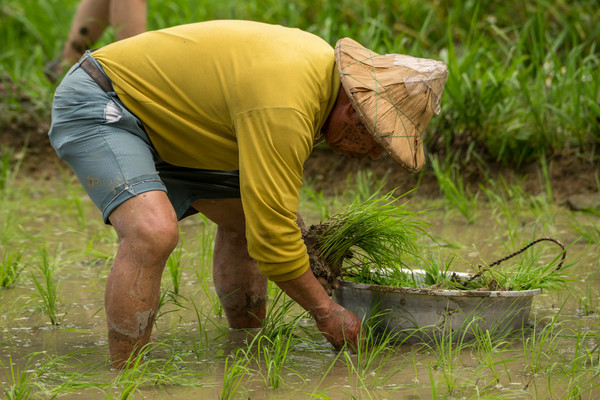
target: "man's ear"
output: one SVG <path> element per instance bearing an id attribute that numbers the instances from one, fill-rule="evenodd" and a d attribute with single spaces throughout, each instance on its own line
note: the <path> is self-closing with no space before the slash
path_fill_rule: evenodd
<path id="1" fill-rule="evenodd" d="M 344 104 L 343 112 L 346 117 L 351 120 L 353 117 L 357 118 L 358 116 L 355 112 L 354 108 L 350 102 L 348 102 Z"/>

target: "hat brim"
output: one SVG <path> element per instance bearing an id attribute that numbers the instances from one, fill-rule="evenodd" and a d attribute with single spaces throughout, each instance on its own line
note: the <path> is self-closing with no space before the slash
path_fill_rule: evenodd
<path id="1" fill-rule="evenodd" d="M 360 119 L 378 144 L 382 147 L 393 160 L 411 172 L 421 170 L 425 160 L 422 135 L 433 115 L 439 112 L 441 97 L 447 74 L 446 65 L 438 61 L 417 58 L 395 54 L 380 55 L 366 48 L 350 38 L 343 38 L 338 41 L 335 48 L 335 58 L 342 85 Z"/>

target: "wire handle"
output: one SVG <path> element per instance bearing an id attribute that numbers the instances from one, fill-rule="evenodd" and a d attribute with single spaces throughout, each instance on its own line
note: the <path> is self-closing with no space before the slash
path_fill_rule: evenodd
<path id="1" fill-rule="evenodd" d="M 548 237 L 544 237 L 535 240 L 518 250 L 500 259 L 493 262 L 486 267 L 475 274 L 467 281 L 470 282 L 480 276 L 485 272 L 491 268 L 501 263 L 522 253 L 532 246 L 540 242 L 545 241 L 550 241 L 560 246 L 562 250 L 561 255 L 562 253 L 561 261 L 553 271 L 557 271 L 562 268 L 564 262 L 566 257 L 566 251 L 564 245 L 559 241 L 555 239 Z"/>

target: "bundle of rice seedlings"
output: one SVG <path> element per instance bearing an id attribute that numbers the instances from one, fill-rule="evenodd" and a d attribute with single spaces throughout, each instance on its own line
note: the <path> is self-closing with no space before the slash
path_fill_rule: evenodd
<path id="1" fill-rule="evenodd" d="M 392 191 L 382 196 L 377 192 L 365 201 L 351 203 L 338 213 L 329 217 L 307 229 L 299 218 L 299 222 L 307 248 L 313 272 L 320 280 L 325 280 L 332 286 L 339 277 L 357 277 L 362 282 L 376 282 L 378 276 L 400 269 L 410 270 L 410 265 L 406 262 L 417 257 L 416 240 L 425 233 L 426 223 L 420 219 L 420 212 L 415 212 L 399 202 L 402 196 L 395 198 Z"/>

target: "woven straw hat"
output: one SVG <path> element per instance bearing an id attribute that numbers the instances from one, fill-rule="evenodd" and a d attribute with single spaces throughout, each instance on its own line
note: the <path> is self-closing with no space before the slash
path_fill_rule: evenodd
<path id="1" fill-rule="evenodd" d="M 425 161 L 423 145 L 421 136 L 434 113 L 439 115 L 441 99 L 448 72 L 445 64 L 437 61 L 396 54 L 380 55 L 364 47 L 350 38 L 343 38 L 338 41 L 335 48 L 336 63 L 343 87 L 361 120 L 373 137 L 395 161 L 410 171 L 417 171 L 421 169 Z"/>

